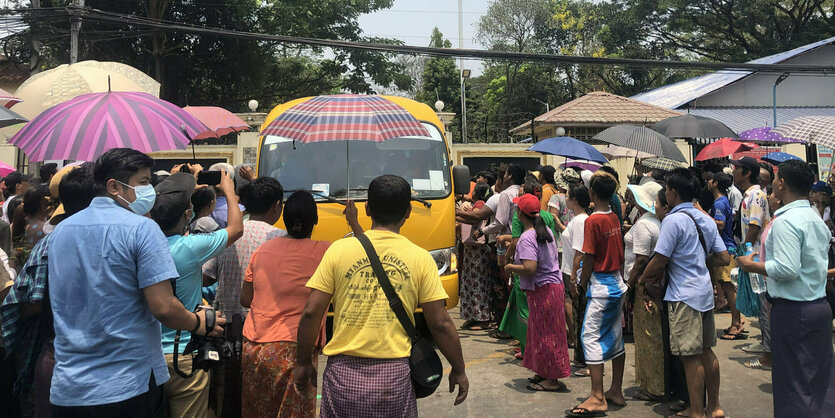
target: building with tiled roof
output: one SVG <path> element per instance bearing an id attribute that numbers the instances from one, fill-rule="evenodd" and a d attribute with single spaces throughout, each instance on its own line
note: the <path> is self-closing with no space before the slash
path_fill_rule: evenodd
<path id="1" fill-rule="evenodd" d="M 596 91 L 585 95 L 562 105 L 539 116 L 534 119 L 534 131 L 538 140 L 556 135 L 557 128 L 564 128 L 565 135 L 588 141 L 596 134 L 606 128 L 619 124 L 650 125 L 662 120 L 682 114 L 666 108 L 605 92 Z M 531 122 L 529 121 L 510 130 L 511 135 L 521 135 L 530 136 L 531 128 Z"/>

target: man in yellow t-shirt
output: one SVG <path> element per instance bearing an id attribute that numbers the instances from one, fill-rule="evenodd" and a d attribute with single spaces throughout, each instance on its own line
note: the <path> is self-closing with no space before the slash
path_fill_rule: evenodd
<path id="1" fill-rule="evenodd" d="M 294 382 L 297 391 L 305 392 L 317 383 L 312 355 L 314 343 L 331 299 L 334 307 L 333 337 L 322 352 L 329 357 L 323 378 L 321 416 L 418 416 L 408 361 L 412 343 L 391 309 L 362 246 L 356 238 L 348 238 L 334 243 L 328 250 L 307 286 L 312 290 L 299 324 Z M 366 212 L 372 220 L 372 228 L 366 234 L 372 243 L 387 273 L 407 312 L 412 313 L 420 305 L 436 343 L 453 368 L 449 378 L 451 391 L 458 384 L 457 406 L 467 398 L 468 386 L 461 346 L 455 326 L 445 309 L 446 294 L 442 287 L 435 262 L 429 253 L 398 233 L 411 213 L 411 188 L 403 178 L 385 174 L 369 184 Z"/>

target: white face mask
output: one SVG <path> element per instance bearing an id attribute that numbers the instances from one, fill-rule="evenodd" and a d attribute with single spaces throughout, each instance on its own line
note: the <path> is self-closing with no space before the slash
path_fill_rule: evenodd
<path id="1" fill-rule="evenodd" d="M 118 197 L 128 204 L 128 208 L 135 213 L 141 216 L 143 216 L 150 212 L 154 205 L 156 196 L 156 192 L 153 186 L 149 184 L 147 185 L 131 186 L 120 181 L 118 182 L 123 185 L 134 190 L 136 198 L 133 202 L 129 202 L 119 194 Z"/>

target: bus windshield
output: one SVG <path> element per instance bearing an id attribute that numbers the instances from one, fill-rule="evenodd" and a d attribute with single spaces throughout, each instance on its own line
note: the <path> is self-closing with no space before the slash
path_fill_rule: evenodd
<path id="1" fill-rule="evenodd" d="M 363 199 L 367 197 L 367 189 L 371 181 L 380 175 L 389 174 L 397 175 L 407 180 L 412 187 L 414 196 L 421 198 L 442 198 L 451 194 L 451 183 L 446 146 L 440 131 L 430 123 L 422 122 L 423 126 L 430 132 L 431 137 L 402 137 L 390 139 L 380 143 L 369 141 L 330 141 L 305 144 L 288 138 L 273 136 L 265 136 L 260 152 L 259 175 L 275 177 L 286 190 L 304 190 L 315 191 L 314 196 L 321 200 L 323 196 L 339 199 Z"/>

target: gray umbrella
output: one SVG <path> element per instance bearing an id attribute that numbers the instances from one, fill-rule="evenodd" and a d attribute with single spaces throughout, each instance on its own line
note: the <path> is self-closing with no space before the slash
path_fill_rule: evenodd
<path id="1" fill-rule="evenodd" d="M 615 125 L 597 134 L 593 139 L 623 147 L 682 162 L 686 162 L 685 158 L 673 141 L 667 137 L 659 133 L 648 128 L 631 125 Z"/>
<path id="2" fill-rule="evenodd" d="M 689 114 L 668 118 L 658 122 L 650 128 L 670 138 L 724 138 L 726 137 L 737 138 L 737 135 L 727 126 L 723 123 L 715 119 Z"/>
<path id="3" fill-rule="evenodd" d="M 21 123 L 25 123 L 29 121 L 29 120 L 20 115 L 15 112 L 4 107 L 0 106 L 0 128 L 6 127 Z"/>

